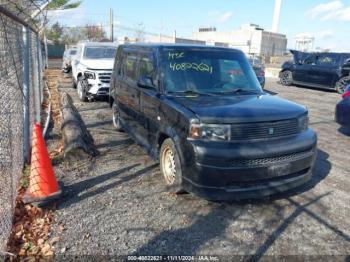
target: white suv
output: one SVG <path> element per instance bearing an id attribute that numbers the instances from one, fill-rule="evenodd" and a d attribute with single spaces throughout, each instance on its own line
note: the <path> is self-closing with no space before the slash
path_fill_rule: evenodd
<path id="1" fill-rule="evenodd" d="M 90 101 L 98 97 L 105 97 L 109 95 L 110 81 L 114 63 L 117 47 L 116 43 L 105 43 L 83 42 L 78 44 L 76 57 L 75 55 L 72 62 L 72 73 L 74 84 L 77 88 L 78 94 L 81 101 Z"/>

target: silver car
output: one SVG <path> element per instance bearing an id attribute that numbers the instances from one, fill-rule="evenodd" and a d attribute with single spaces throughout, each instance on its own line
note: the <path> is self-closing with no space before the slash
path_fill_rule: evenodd
<path id="1" fill-rule="evenodd" d="M 63 57 L 62 71 L 66 73 L 68 73 L 70 72 L 72 68 L 71 63 L 72 61 L 72 57 L 76 55 L 77 53 L 77 49 L 73 48 L 69 49 L 68 49 L 64 52 Z"/>

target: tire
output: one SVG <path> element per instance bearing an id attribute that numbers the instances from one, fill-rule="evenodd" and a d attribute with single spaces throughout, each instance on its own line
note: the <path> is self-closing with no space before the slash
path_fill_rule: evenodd
<path id="1" fill-rule="evenodd" d="M 292 72 L 288 70 L 281 72 L 280 83 L 284 86 L 291 86 L 293 82 Z"/>
<path id="2" fill-rule="evenodd" d="M 74 78 L 75 77 L 72 77 L 73 81 L 73 88 L 76 89 L 77 87 L 77 83 Z"/>
<path id="3" fill-rule="evenodd" d="M 184 193 L 182 186 L 182 171 L 181 164 L 178 152 L 172 139 L 168 138 L 162 144 L 159 155 L 161 172 L 164 178 L 168 191 L 172 193 L 178 193 L 176 194 Z"/>
<path id="4" fill-rule="evenodd" d="M 80 100 L 80 101 L 85 102 L 89 101 L 88 100 L 86 94 L 86 92 L 84 86 L 85 83 L 82 82 L 85 80 L 79 80 L 77 86 L 77 90 L 78 96 Z"/>
<path id="5" fill-rule="evenodd" d="M 338 82 L 337 81 L 335 85 L 335 89 L 339 94 L 343 94 L 345 90 L 345 89 L 350 83 L 350 76 L 348 76 L 340 78 Z"/>
<path id="6" fill-rule="evenodd" d="M 115 102 L 113 102 L 112 109 L 112 116 L 113 124 L 116 130 L 120 132 L 124 131 L 123 130 L 123 129 L 120 122 L 119 113 L 118 108 Z"/>

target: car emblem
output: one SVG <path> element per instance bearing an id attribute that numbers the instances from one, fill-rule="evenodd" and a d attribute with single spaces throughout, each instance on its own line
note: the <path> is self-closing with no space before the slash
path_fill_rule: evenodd
<path id="1" fill-rule="evenodd" d="M 268 133 L 270 134 L 268 135 L 273 135 L 274 133 L 274 128 L 269 128 Z"/>

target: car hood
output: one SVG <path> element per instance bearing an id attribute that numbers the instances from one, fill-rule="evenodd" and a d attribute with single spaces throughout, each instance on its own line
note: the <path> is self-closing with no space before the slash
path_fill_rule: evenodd
<path id="1" fill-rule="evenodd" d="M 81 63 L 84 67 L 91 69 L 103 70 L 104 69 L 108 70 L 112 70 L 114 65 L 114 59 L 96 59 L 94 60 L 82 60 Z"/>
<path id="2" fill-rule="evenodd" d="M 171 97 L 170 99 L 188 109 L 192 111 L 199 119 L 202 123 L 220 123 L 224 124 L 248 122 L 258 122 L 284 120 L 298 117 L 307 112 L 306 108 L 290 101 L 275 96 L 267 95 L 246 95 L 242 96 L 232 96 L 220 97 L 216 96 L 210 97 L 199 96 L 195 97 Z"/>

